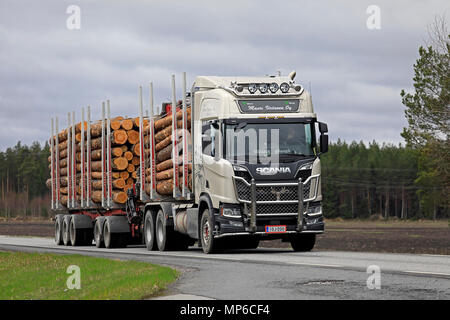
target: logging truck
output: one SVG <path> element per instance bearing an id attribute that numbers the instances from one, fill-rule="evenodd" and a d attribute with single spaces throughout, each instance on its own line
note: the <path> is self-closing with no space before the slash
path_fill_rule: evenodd
<path id="1" fill-rule="evenodd" d="M 47 183 L 51 191 L 51 207 L 55 212 L 55 241 L 57 245 L 93 245 L 110 248 L 142 243 L 149 250 L 185 250 L 196 244 L 206 253 L 220 252 L 230 248 L 257 248 L 261 240 L 280 239 L 291 244 L 294 251 L 309 251 L 314 247 L 316 235 L 325 232 L 322 211 L 321 172 L 320 156 L 328 150 L 327 124 L 318 121 L 313 109 L 311 96 L 302 85 L 295 83 L 295 71 L 287 76 L 235 77 L 197 76 L 189 92 L 186 88 L 186 73 L 182 75 L 182 99 L 176 100 L 175 76 L 172 76 L 172 101 L 162 104 L 161 112 L 155 113 L 152 82 L 149 87 L 148 103 L 143 101 L 142 87 L 139 87 L 138 114 L 137 118 L 111 117 L 109 100 L 102 103 L 102 118 L 92 122 L 90 107 L 82 108 L 80 123 L 75 121 L 75 112 L 68 113 L 66 129 L 59 131 L 58 118 L 51 118 L 51 129 L 49 165 L 51 176 Z"/>

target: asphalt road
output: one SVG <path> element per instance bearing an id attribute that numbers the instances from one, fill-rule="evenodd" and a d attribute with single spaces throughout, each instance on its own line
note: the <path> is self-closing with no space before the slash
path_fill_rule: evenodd
<path id="1" fill-rule="evenodd" d="M 16 237 L 0 236 L 0 249 L 36 252 L 48 252 L 66 254 L 77 254 L 120 259 L 130 259 L 171 266 L 183 272 L 181 276 L 165 293 L 165 298 L 259 299 L 275 299 L 279 300 L 304 299 L 450 299 L 450 256 L 417 254 L 393 254 L 354 252 L 314 251 L 307 253 L 295 253 L 288 249 L 271 249 L 241 250 L 213 255 L 205 255 L 198 247 L 181 252 L 148 252 L 144 246 L 137 246 L 120 249 L 99 249 L 94 246 L 86 247 L 74 247 L 56 246 L 51 238 Z M 379 290 L 375 280 L 377 273 L 371 273 L 379 267 Z M 370 276 L 369 284 L 375 289 L 369 289 L 367 283 Z"/>

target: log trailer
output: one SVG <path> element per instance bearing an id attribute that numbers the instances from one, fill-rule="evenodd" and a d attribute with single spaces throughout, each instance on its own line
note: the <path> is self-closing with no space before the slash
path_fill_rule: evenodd
<path id="1" fill-rule="evenodd" d="M 92 245 L 93 239 L 97 247 L 122 247 L 133 244 L 145 244 L 148 250 L 185 250 L 196 243 L 207 253 L 219 252 L 228 248 L 256 248 L 261 240 L 281 239 L 290 243 L 295 251 L 309 251 L 314 247 L 316 235 L 324 232 L 322 209 L 321 174 L 320 155 L 328 151 L 327 125 L 317 121 L 310 94 L 294 81 L 295 71 L 288 76 L 235 77 L 197 76 L 190 92 L 186 91 L 186 73 L 182 78 L 182 99 L 177 104 L 174 75 L 172 78 L 172 100 L 160 114 L 154 115 L 153 84 L 150 84 L 148 110 L 144 110 L 141 86 L 139 102 L 139 164 L 136 168 L 138 180 L 126 192 L 126 202 L 122 204 L 114 202 L 112 181 L 110 111 L 109 101 L 102 107 L 101 132 L 101 201 L 92 202 L 91 118 L 88 106 L 86 122 L 83 108 L 81 120 L 88 125 L 81 131 L 81 142 L 75 140 L 75 113 L 68 114 L 67 141 L 64 152 L 68 160 L 66 176 L 61 176 L 59 167 L 61 151 L 58 139 L 58 118 L 51 119 L 50 157 L 51 179 L 51 207 L 55 212 L 55 242 L 59 245 Z M 169 193 L 159 194 L 156 168 L 158 164 L 155 148 L 155 123 L 159 120 L 171 116 L 171 166 L 169 170 Z M 67 185 L 67 196 L 62 204 L 61 181 Z"/>

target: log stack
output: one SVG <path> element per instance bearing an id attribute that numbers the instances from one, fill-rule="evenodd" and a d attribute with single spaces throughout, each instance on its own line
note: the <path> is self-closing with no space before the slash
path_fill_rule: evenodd
<path id="1" fill-rule="evenodd" d="M 168 115 L 154 122 L 154 136 L 156 172 L 156 190 L 159 195 L 173 195 L 173 178 L 172 143 L 172 114 L 168 114 Z M 183 150 L 182 141 L 183 132 L 182 131 L 182 109 L 176 112 L 177 126 L 177 143 L 179 154 L 178 160 L 179 168 L 179 182 L 181 186 L 183 178 L 182 155 Z M 149 154 L 149 130 L 148 126 L 145 126 L 144 134 L 145 154 Z M 151 182 L 150 169 L 147 168 L 145 172 L 147 185 L 146 186 L 146 191 L 148 195 L 150 192 L 150 184 Z M 190 133 L 191 117 L 191 109 L 188 105 L 187 111 L 187 129 Z M 191 165 L 188 169 L 189 173 L 188 180 L 189 187 L 191 190 L 192 182 L 192 169 Z"/>
<path id="2" fill-rule="evenodd" d="M 136 170 L 140 162 L 139 145 L 139 118 L 127 119 L 118 116 L 110 121 L 111 133 L 111 159 L 112 181 L 113 189 L 112 194 L 112 198 L 115 203 L 120 205 L 125 203 L 127 198 L 126 191 L 133 186 L 137 178 Z M 101 121 L 91 124 L 91 200 L 95 203 L 101 203 L 102 197 L 102 123 Z M 59 155 L 61 204 L 67 205 L 68 191 L 68 167 L 67 146 L 68 140 L 67 129 L 58 133 L 59 145 Z M 84 140 L 85 152 L 87 149 L 87 123 L 79 123 L 75 126 L 76 156 L 76 187 L 78 198 L 75 200 L 79 202 L 81 193 L 81 177 L 86 175 L 86 171 L 81 172 L 81 144 L 82 136 L 81 131 L 84 130 Z M 51 181 L 47 180 L 47 186 L 51 187 Z M 148 125 L 148 121 L 144 119 L 144 125 Z M 85 162 L 87 157 L 85 153 L 85 157 Z M 49 156 L 49 164 L 51 159 Z"/>

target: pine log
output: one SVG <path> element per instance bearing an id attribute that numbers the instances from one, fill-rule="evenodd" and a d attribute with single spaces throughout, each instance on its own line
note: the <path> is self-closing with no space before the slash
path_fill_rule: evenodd
<path id="1" fill-rule="evenodd" d="M 124 157 L 116 157 L 118 158 L 114 158 L 112 162 L 112 169 L 118 171 L 122 171 L 126 169 L 128 165 L 128 160 Z"/>
<path id="2" fill-rule="evenodd" d="M 119 191 L 113 190 L 112 195 L 113 200 L 114 202 L 119 204 L 123 204 L 126 202 L 127 198 L 127 196 L 125 192 L 123 191 Z M 91 198 L 94 203 L 101 203 L 102 197 L 102 191 L 97 190 L 92 192 Z"/>
<path id="3" fill-rule="evenodd" d="M 92 179 L 102 179 L 102 172 L 91 172 L 91 175 Z"/>
<path id="4" fill-rule="evenodd" d="M 101 122 L 99 122 L 91 125 L 91 139 L 93 138 L 100 137 L 102 133 L 102 126 Z"/>
<path id="5" fill-rule="evenodd" d="M 117 179 L 116 179 L 112 181 L 113 187 L 113 188 L 118 189 L 123 189 L 123 188 L 126 184 L 124 179 L 120 178 L 119 178 Z"/>
<path id="6" fill-rule="evenodd" d="M 82 122 L 80 122 L 76 124 L 75 127 L 75 133 L 81 133 Z M 84 121 L 84 126 L 83 131 L 86 131 L 87 127 L 87 123 L 88 122 Z"/>
<path id="7" fill-rule="evenodd" d="M 132 152 L 128 151 L 127 151 L 123 154 L 123 158 L 124 157 L 128 160 L 126 161 L 131 161 L 133 157 L 133 156 Z"/>
<path id="8" fill-rule="evenodd" d="M 124 119 L 123 121 L 122 119 L 121 125 L 122 129 L 126 130 L 126 131 L 134 129 L 133 128 L 133 120 L 131 119 Z"/>
<path id="9" fill-rule="evenodd" d="M 129 165 L 128 163 L 127 169 L 126 167 L 127 172 L 132 173 L 134 170 L 135 172 L 135 167 L 134 165 L 130 163 Z"/>
<path id="10" fill-rule="evenodd" d="M 156 121 L 155 121 L 154 125 L 155 131 L 158 131 L 172 124 L 172 114 L 169 115 Z M 183 111 L 182 110 L 178 110 L 176 114 L 176 119 L 178 120 L 182 120 Z M 191 112 L 191 108 L 187 108 L 187 113 L 189 118 Z"/>
<path id="11" fill-rule="evenodd" d="M 113 194 L 113 200 L 115 203 L 122 204 L 126 203 L 127 199 L 127 195 L 126 192 L 122 191 L 113 191 L 112 196 Z"/>
<path id="12" fill-rule="evenodd" d="M 112 148 L 111 152 L 113 157 L 119 157 L 123 155 L 123 151 L 122 148 L 118 147 L 113 147 L 115 148 Z"/>
<path id="13" fill-rule="evenodd" d="M 131 149 L 134 155 L 138 156 L 139 158 L 140 154 L 140 143 L 137 143 L 133 145 Z"/>
<path id="14" fill-rule="evenodd" d="M 110 126 L 112 130 L 119 130 L 121 126 L 121 120 L 119 119 L 114 119 L 110 121 Z"/>
<path id="15" fill-rule="evenodd" d="M 111 136 L 111 142 L 115 145 L 122 145 L 126 143 L 128 139 L 127 132 L 124 130 L 115 130 Z"/>
<path id="16" fill-rule="evenodd" d="M 139 132 L 135 130 L 128 130 L 127 132 L 128 138 L 128 142 L 133 145 L 138 143 L 139 141 Z"/>
<path id="17" fill-rule="evenodd" d="M 156 158 L 158 162 L 162 162 L 166 160 L 171 158 L 172 156 L 172 144 L 169 144 L 169 145 L 160 151 L 156 154 Z"/>
<path id="18" fill-rule="evenodd" d="M 113 179 L 117 179 L 120 178 L 120 172 L 118 171 L 113 171 L 112 173 L 112 177 Z"/>
<path id="19" fill-rule="evenodd" d="M 172 135 L 170 135 L 160 142 L 156 144 L 155 148 L 155 152 L 157 152 L 163 149 L 169 145 L 172 141 Z"/>
<path id="20" fill-rule="evenodd" d="M 138 166 L 140 163 L 140 158 L 135 156 L 134 156 L 131 161 L 131 164 L 135 165 L 133 166 Z"/>
<path id="21" fill-rule="evenodd" d="M 126 185 L 133 185 L 134 182 L 133 178 L 129 177 L 126 181 Z"/>
<path id="22" fill-rule="evenodd" d="M 118 174 L 120 174 L 120 178 L 124 179 L 124 180 L 128 179 L 130 175 L 128 171 L 122 171 Z"/>

